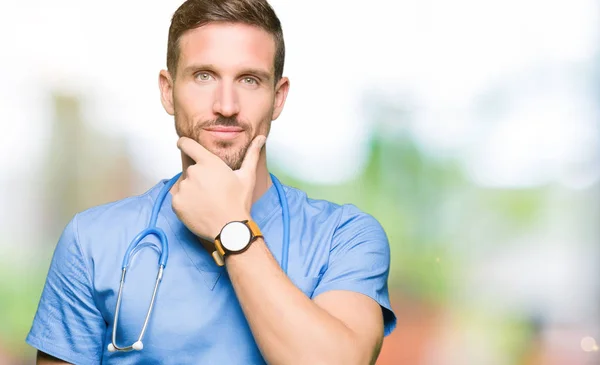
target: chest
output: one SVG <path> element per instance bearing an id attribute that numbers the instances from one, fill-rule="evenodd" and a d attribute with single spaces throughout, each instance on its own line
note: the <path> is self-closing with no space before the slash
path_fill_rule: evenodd
<path id="1" fill-rule="evenodd" d="M 104 353 L 104 362 L 124 364 L 142 362 L 147 364 L 224 363 L 260 364 L 264 363 L 225 269 L 216 267 L 209 254 L 188 233 L 178 230 L 172 231 L 165 225 L 169 243 L 169 260 L 157 292 L 151 316 L 148 320 L 143 340 L 144 347 L 143 351 Z M 125 280 L 116 332 L 117 346 L 129 346 L 138 340 L 150 305 L 158 271 L 159 243 L 150 236 L 133 255 Z M 292 240 L 288 249 L 288 277 L 306 296 L 311 297 L 318 283 L 321 271 L 327 260 L 327 252 L 319 248 L 319 236 L 313 232 L 308 233 L 292 225 Z M 122 254 L 116 258 L 105 257 L 98 263 L 95 278 L 95 300 L 107 323 L 104 341 L 106 347 L 112 339 L 120 274 L 119 265 Z M 283 231 L 275 219 L 261 227 L 270 250 L 277 261 L 281 263 L 283 252 Z"/>
<path id="2" fill-rule="evenodd" d="M 158 289 L 153 309 L 143 339 L 144 347 L 142 351 L 111 353 L 105 350 L 104 359 L 106 363 L 132 364 L 136 363 L 157 364 L 235 363 L 256 364 L 264 363 L 226 271 L 207 272 L 199 270 L 194 263 L 185 256 L 174 255 L 170 260 Z M 156 278 L 158 253 L 147 248 L 138 253 L 127 274 L 121 298 L 120 310 L 116 332 L 117 346 L 128 346 L 138 340 L 152 297 Z M 97 292 L 97 298 L 107 324 L 104 341 L 105 347 L 112 341 L 118 285 Z M 316 286 L 318 278 L 295 275 L 290 279 L 309 297 Z"/>
<path id="3" fill-rule="evenodd" d="M 163 364 L 176 363 L 180 364 L 193 363 L 264 363 L 234 292 L 226 272 L 205 273 L 200 271 L 189 260 L 185 266 L 180 263 L 166 268 L 156 296 L 154 306 L 143 337 L 144 349 L 140 351 L 110 353 L 105 350 L 104 359 L 107 363 L 158 363 Z M 118 346 L 128 346 L 137 341 L 144 324 L 145 318 L 152 299 L 156 276 L 156 254 L 151 250 L 144 250 L 139 253 L 127 274 L 124 289 L 121 295 L 120 311 L 116 331 L 116 341 Z M 104 344 L 111 343 L 115 321 L 116 290 L 105 290 L 98 293 L 98 298 L 107 324 Z M 235 350 L 231 348 L 235 343 Z"/>

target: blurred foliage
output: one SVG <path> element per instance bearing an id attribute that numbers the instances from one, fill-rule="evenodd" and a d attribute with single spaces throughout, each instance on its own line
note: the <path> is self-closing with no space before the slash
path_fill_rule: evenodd
<path id="1" fill-rule="evenodd" d="M 414 295 L 420 299 L 438 303 L 446 298 L 453 282 L 458 279 L 462 253 L 451 248 L 464 245 L 459 241 L 466 239 L 474 217 L 479 222 L 487 215 L 486 221 L 497 226 L 488 228 L 495 234 L 504 231 L 514 235 L 516 228 L 526 229 L 538 218 L 545 194 L 542 190 L 506 191 L 479 188 L 473 185 L 463 173 L 457 161 L 451 159 L 437 160 L 420 150 L 408 135 L 399 134 L 392 137 L 375 136 L 371 143 L 370 159 L 363 173 L 355 179 L 338 186 L 324 186 L 308 183 L 280 173 L 286 183 L 306 191 L 309 196 L 319 199 L 325 199 L 341 204 L 350 202 L 378 219 L 386 231 L 392 251 L 390 286 L 401 291 L 406 295 Z M 510 229 L 503 229 L 498 225 L 508 225 Z"/>
<path id="2" fill-rule="evenodd" d="M 23 256 L 23 253 L 11 252 L 6 256 L 15 259 L 0 266 L 0 342 L 11 355 L 21 357 L 27 354 L 34 354 L 35 350 L 25 343 L 25 338 L 31 326 L 38 304 L 47 273 L 52 252 L 42 246 L 35 258 Z M 47 247 L 53 249 L 54 245 Z M 0 350 L 0 361 L 2 358 Z"/>
<path id="3" fill-rule="evenodd" d="M 444 228 L 444 217 L 439 208 L 440 203 L 449 196 L 448 190 L 459 188 L 464 181 L 457 166 L 446 161 L 434 161 L 421 152 L 407 136 L 398 136 L 390 141 L 374 137 L 370 146 L 370 158 L 363 173 L 355 179 L 340 185 L 330 186 L 310 184 L 277 171 L 285 183 L 305 191 L 311 197 L 317 199 L 326 199 L 340 204 L 351 203 L 378 219 L 386 231 L 392 251 L 392 263 L 390 277 L 390 288 L 401 290 L 406 295 L 413 294 L 419 298 L 438 302 L 444 298 L 453 271 L 445 243 L 451 237 Z"/>

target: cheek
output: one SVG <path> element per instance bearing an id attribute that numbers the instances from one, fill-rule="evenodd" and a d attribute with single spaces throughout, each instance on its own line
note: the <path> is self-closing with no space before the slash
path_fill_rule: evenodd
<path id="1" fill-rule="evenodd" d="M 245 117 L 245 119 L 252 121 L 255 126 L 266 121 L 270 122 L 271 121 L 274 109 L 274 96 L 270 93 L 255 91 L 250 92 L 245 92 L 241 94 L 239 99 L 241 112 Z"/>
<path id="2" fill-rule="evenodd" d="M 176 88 L 174 95 L 174 103 L 177 113 L 181 115 L 193 115 L 202 114 L 211 107 L 213 92 L 208 88 L 200 88 L 192 83 L 186 83 Z"/>

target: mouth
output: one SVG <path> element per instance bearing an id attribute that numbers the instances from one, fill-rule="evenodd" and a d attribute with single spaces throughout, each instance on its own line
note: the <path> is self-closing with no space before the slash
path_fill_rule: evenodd
<path id="1" fill-rule="evenodd" d="M 229 140 L 234 139 L 243 133 L 243 128 L 238 127 L 220 126 L 214 126 L 206 128 L 205 127 L 205 131 L 209 132 L 214 138 L 222 140 Z"/>

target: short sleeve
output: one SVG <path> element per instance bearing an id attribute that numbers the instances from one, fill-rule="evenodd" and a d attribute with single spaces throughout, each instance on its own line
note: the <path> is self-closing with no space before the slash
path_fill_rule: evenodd
<path id="1" fill-rule="evenodd" d="M 341 218 L 333 238 L 328 265 L 314 292 L 313 297 L 331 290 L 344 290 L 357 292 L 369 296 L 381 305 L 384 322 L 384 336 L 390 335 L 396 325 L 396 317 L 391 308 L 387 283 L 389 274 L 390 260 L 390 250 L 387 235 L 378 221 L 370 215 L 362 212 L 352 205 L 344 205 Z"/>
<path id="2" fill-rule="evenodd" d="M 26 338 L 26 342 L 39 350 L 65 361 L 76 364 L 97 364 L 101 362 L 103 341 L 106 328 L 105 322 L 94 302 L 91 276 L 88 270 L 80 247 L 77 241 L 77 225 L 75 217 L 65 228 L 55 249 L 45 284 L 31 330 Z"/>

